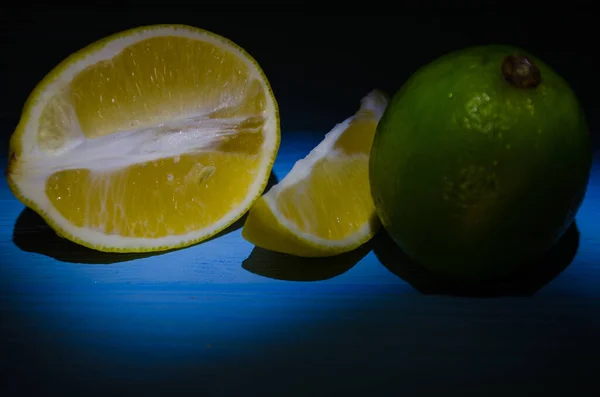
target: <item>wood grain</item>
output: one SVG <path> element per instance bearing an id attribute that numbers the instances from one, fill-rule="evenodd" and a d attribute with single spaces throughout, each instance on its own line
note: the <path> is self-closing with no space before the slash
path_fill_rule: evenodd
<path id="1" fill-rule="evenodd" d="M 127 255 L 103 254 L 84 249 L 59 238 L 37 216 L 14 199 L 3 180 L 0 184 L 0 347 L 1 396 L 24 396 L 32 387 L 84 395 L 131 392 L 146 396 L 192 390 L 194 395 L 286 395 L 310 396 L 351 395 L 473 395 L 597 395 L 594 379 L 600 364 L 600 165 L 596 161 L 588 193 L 573 228 L 537 269 L 514 281 L 478 290 L 452 287 L 424 273 L 404 258 L 383 232 L 360 250 L 329 260 L 303 260 L 256 249 L 240 237 L 240 223 L 209 242 L 186 249 L 155 255 Z M 280 178 L 320 139 L 318 134 L 285 134 L 274 172 Z"/>

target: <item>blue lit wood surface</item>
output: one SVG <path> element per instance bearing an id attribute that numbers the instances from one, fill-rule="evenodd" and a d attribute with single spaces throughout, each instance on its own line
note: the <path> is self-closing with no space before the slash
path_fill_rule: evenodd
<path id="1" fill-rule="evenodd" d="M 488 297 L 464 297 L 443 288 L 408 265 L 402 265 L 393 247 L 383 234 L 362 250 L 330 260 L 293 260 L 258 249 L 243 240 L 239 228 L 203 244 L 182 250 L 153 256 L 124 256 L 94 253 L 57 238 L 38 217 L 13 198 L 4 180 L 0 181 L 0 369 L 3 379 L 0 395 L 23 396 L 32 386 L 77 395 L 118 395 L 126 390 L 144 396 L 194 390 L 198 396 L 276 395 L 280 396 L 387 395 L 416 396 L 438 391 L 444 395 L 524 395 L 530 393 L 573 395 L 598 395 L 590 388 L 600 366 L 600 167 L 597 155 L 588 194 L 577 218 L 577 227 L 546 260 L 546 269 L 517 282 L 487 290 Z M 285 134 L 274 172 L 279 179 L 320 140 L 321 134 L 289 134 Z"/>

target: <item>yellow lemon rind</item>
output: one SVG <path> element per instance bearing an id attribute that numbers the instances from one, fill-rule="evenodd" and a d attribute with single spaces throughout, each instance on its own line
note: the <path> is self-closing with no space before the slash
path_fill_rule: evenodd
<path id="1" fill-rule="evenodd" d="M 275 213 L 278 212 L 262 196 L 254 205 L 249 212 L 242 231 L 243 238 L 257 246 L 268 250 L 301 257 L 329 257 L 352 251 L 369 242 L 381 227 L 380 222 L 376 215 L 358 231 L 343 240 L 334 241 L 321 239 L 299 231 L 281 217 Z"/>

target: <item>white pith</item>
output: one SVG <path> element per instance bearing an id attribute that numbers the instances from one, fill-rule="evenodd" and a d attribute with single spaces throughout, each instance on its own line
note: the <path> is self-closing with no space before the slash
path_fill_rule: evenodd
<path id="1" fill-rule="evenodd" d="M 296 184 L 301 184 L 310 174 L 315 164 L 324 159 L 339 159 L 343 161 L 349 157 L 345 154 L 336 152 L 333 147 L 357 116 L 357 113 L 335 126 L 313 150 L 304 158 L 296 162 L 288 174 L 276 185 L 271 188 L 263 197 L 265 202 L 282 226 L 301 239 L 309 241 L 316 245 L 333 248 L 338 247 L 344 247 L 356 241 L 362 240 L 373 233 L 372 224 L 367 222 L 356 232 L 341 240 L 324 239 L 309 233 L 301 231 L 280 212 L 277 205 L 277 195 L 282 191 Z M 373 90 L 361 100 L 360 110 L 370 110 L 378 123 L 387 106 L 387 98 L 383 93 L 377 90 Z M 368 155 L 362 153 L 361 157 L 368 161 Z"/>
<path id="2" fill-rule="evenodd" d="M 175 120 L 151 128 L 123 131 L 97 138 L 87 139 L 82 135 L 75 116 L 73 120 L 74 138 L 56 154 L 38 149 L 37 136 L 40 117 L 49 99 L 70 83 L 73 77 L 87 67 L 100 61 L 110 59 L 119 54 L 124 48 L 141 40 L 162 36 L 175 36 L 203 40 L 235 54 L 246 63 L 254 79 L 260 81 L 264 89 L 268 90 L 268 83 L 252 61 L 236 47 L 218 36 L 191 28 L 170 26 L 140 30 L 130 35 L 117 38 L 108 42 L 85 57 L 69 65 L 45 87 L 32 106 L 21 137 L 21 149 L 20 158 L 12 179 L 22 195 L 32 202 L 66 234 L 76 237 L 89 245 L 107 247 L 115 249 L 146 249 L 156 247 L 180 246 L 187 242 L 200 240 L 221 230 L 238 218 L 260 193 L 268 176 L 273 159 L 273 152 L 278 141 L 276 105 L 268 92 L 266 107 L 262 114 L 263 127 L 255 132 L 264 134 L 260 163 L 254 180 L 245 199 L 218 221 L 206 228 L 184 234 L 153 238 L 124 237 L 119 235 L 108 235 L 101 231 L 75 226 L 62 216 L 51 203 L 45 192 L 45 182 L 49 176 L 60 170 L 76 168 L 86 168 L 98 173 L 110 171 L 132 165 L 191 152 L 214 151 L 210 148 L 222 137 L 235 133 L 232 127 L 244 119 L 206 119 L 211 112 L 192 114 L 181 120 Z"/>

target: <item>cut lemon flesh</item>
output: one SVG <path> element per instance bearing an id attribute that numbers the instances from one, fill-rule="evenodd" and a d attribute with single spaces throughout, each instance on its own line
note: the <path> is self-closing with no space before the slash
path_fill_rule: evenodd
<path id="1" fill-rule="evenodd" d="M 356 114 L 339 124 L 303 159 L 297 162 L 288 174 L 257 201 L 250 211 L 242 232 L 244 238 L 257 246 L 270 250 L 305 257 L 330 256 L 353 250 L 371 239 L 380 226 L 370 192 L 368 173 L 369 155 L 377 125 L 387 105 L 387 98 L 382 92 L 375 90 L 362 99 L 361 107 Z"/>
<path id="2" fill-rule="evenodd" d="M 122 32 L 87 47 L 63 61 L 31 93 L 11 142 L 7 178 L 12 191 L 20 200 L 40 214 L 57 233 L 77 243 L 102 251 L 157 251 L 190 245 L 209 238 L 241 218 L 265 189 L 279 145 L 279 124 L 278 107 L 267 79 L 254 59 L 234 43 L 208 31 L 181 25 L 156 25 Z"/>

